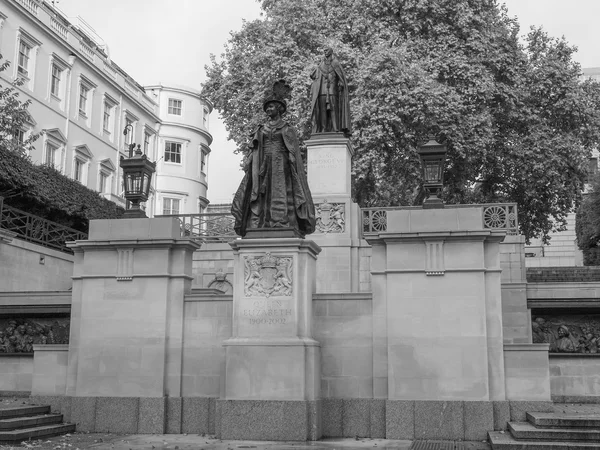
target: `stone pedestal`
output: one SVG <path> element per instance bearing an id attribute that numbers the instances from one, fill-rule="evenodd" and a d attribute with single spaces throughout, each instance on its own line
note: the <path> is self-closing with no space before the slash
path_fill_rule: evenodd
<path id="1" fill-rule="evenodd" d="M 315 291 L 316 256 L 321 250 L 313 241 L 295 238 L 272 238 L 268 239 L 238 239 L 231 244 L 234 250 L 234 288 L 232 337 L 224 342 L 226 351 L 224 384 L 219 402 L 221 439 L 291 440 L 317 440 L 320 436 L 320 345 L 312 337 L 312 296 Z"/>
<path id="2" fill-rule="evenodd" d="M 378 337 L 384 334 L 374 352 L 384 356 L 374 362 L 374 373 L 387 376 L 387 398 L 391 400 L 440 401 L 501 401 L 506 399 L 504 366 L 499 246 L 505 232 L 483 229 L 482 207 L 447 208 L 443 209 L 414 209 L 387 211 L 387 231 L 367 239 L 373 246 L 373 328 Z M 375 395 L 381 396 L 386 394 L 381 388 Z"/>
<path id="3" fill-rule="evenodd" d="M 192 254 L 200 245 L 188 239 L 181 239 L 178 220 L 170 218 L 154 219 L 91 220 L 89 239 L 70 245 L 75 253 L 70 337 L 66 395 L 74 397 L 132 397 L 155 398 L 160 401 L 164 396 L 181 397 L 181 382 L 184 294 L 190 293 L 192 278 Z"/>
<path id="4" fill-rule="evenodd" d="M 360 237 L 361 223 L 360 208 L 351 199 L 351 161 L 353 154 L 353 149 L 349 139 L 340 133 L 318 133 L 307 140 L 308 181 L 315 205 L 317 222 L 315 233 L 310 236 L 323 250 L 317 265 L 317 291 L 321 293 L 340 292 L 347 293 L 360 291 L 361 275 L 360 256 L 361 241 Z M 368 274 L 369 269 L 365 264 L 364 275 Z"/>

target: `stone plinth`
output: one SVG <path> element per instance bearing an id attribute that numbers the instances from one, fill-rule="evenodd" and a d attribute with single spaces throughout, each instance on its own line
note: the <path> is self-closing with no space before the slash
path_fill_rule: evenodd
<path id="1" fill-rule="evenodd" d="M 308 183 L 313 197 L 328 196 L 338 196 L 351 197 L 351 161 L 353 150 L 349 139 L 340 133 L 320 133 L 312 136 L 309 140 L 305 141 L 307 149 Z"/>
<path id="2" fill-rule="evenodd" d="M 200 246 L 188 239 L 181 239 L 178 220 L 170 218 L 146 219 L 97 220 L 90 223 L 89 241 L 78 241 L 71 245 L 75 253 L 69 357 L 66 395 L 78 397 L 181 397 L 181 380 L 184 294 L 190 293 L 192 278 L 192 253 Z"/>
<path id="3" fill-rule="evenodd" d="M 34 345 L 33 377 L 31 393 L 35 396 L 64 396 L 66 389 L 68 358 L 68 344 L 46 344 L 44 345 Z"/>
<path id="4" fill-rule="evenodd" d="M 316 256 L 321 250 L 313 241 L 295 238 L 272 238 L 268 239 L 239 239 L 231 243 L 234 253 L 234 288 L 232 337 L 224 342 L 226 351 L 224 384 L 219 403 L 222 439 L 314 440 L 320 438 L 320 345 L 313 339 L 312 320 L 312 296 L 316 290 L 315 278 Z M 257 414 L 245 414 L 243 422 L 234 418 L 250 408 Z M 269 417 L 269 426 L 265 425 L 265 417 Z"/>
<path id="5" fill-rule="evenodd" d="M 315 205 L 317 222 L 315 233 L 310 236 L 323 250 L 317 263 L 317 292 L 360 292 L 360 249 L 367 246 L 361 239 L 361 211 L 357 204 L 351 201 L 351 163 L 353 149 L 349 139 L 340 133 L 321 133 L 313 135 L 307 142 L 308 181 Z"/>
<path id="6" fill-rule="evenodd" d="M 550 401 L 551 397 L 549 359 L 548 353 L 550 344 L 504 344 L 506 384 L 506 395 L 508 400 L 533 401 Z"/>
<path id="7" fill-rule="evenodd" d="M 499 246 L 505 233 L 482 229 L 482 208 L 474 208 L 416 209 L 387 211 L 387 231 L 367 239 L 373 247 L 372 269 L 374 333 L 385 333 L 380 345 L 385 346 L 385 351 L 373 349 L 384 357 L 374 361 L 374 374 L 387 374 L 387 394 L 389 400 L 488 401 L 505 399 Z M 384 396 L 386 391 L 379 389 L 374 396 Z"/>

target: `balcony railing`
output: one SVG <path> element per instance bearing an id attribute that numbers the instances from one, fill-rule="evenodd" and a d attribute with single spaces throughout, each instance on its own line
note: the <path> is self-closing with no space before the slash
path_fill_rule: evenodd
<path id="1" fill-rule="evenodd" d="M 25 212 L 5 204 L 0 196 L 0 228 L 17 233 L 17 238 L 68 253 L 73 251 L 66 246 L 66 242 L 87 239 L 87 234 L 82 232 L 59 224 Z"/>
<path id="2" fill-rule="evenodd" d="M 518 234 L 518 216 L 516 203 L 492 203 L 490 204 L 454 205 L 446 205 L 446 208 L 455 208 L 482 207 L 482 227 L 485 229 L 500 230 L 506 230 L 508 235 L 514 235 Z M 421 209 L 421 207 L 393 207 L 389 208 L 362 208 L 363 230 L 363 234 L 367 235 L 371 235 L 387 231 L 388 217 L 388 211 L 392 210 L 411 209 Z"/>
<path id="3" fill-rule="evenodd" d="M 204 242 L 228 242 L 234 240 L 237 236 L 234 231 L 234 217 L 229 213 L 208 213 L 204 214 L 170 215 L 159 215 L 154 217 L 175 217 L 180 221 L 181 237 L 188 237 L 194 240 Z"/>

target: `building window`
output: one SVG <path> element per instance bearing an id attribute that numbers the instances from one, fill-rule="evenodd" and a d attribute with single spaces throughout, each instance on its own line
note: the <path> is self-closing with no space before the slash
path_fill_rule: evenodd
<path id="1" fill-rule="evenodd" d="M 62 71 L 54 64 L 52 64 L 51 85 L 51 94 L 57 97 L 60 97 L 60 91 L 61 73 Z"/>
<path id="2" fill-rule="evenodd" d="M 181 163 L 181 149 L 182 145 L 180 143 L 170 142 L 166 142 L 165 146 L 165 150 L 164 157 L 165 162 Z"/>
<path id="3" fill-rule="evenodd" d="M 168 101 L 168 114 L 176 115 L 181 116 L 182 114 L 182 100 L 170 99 Z"/>
<path id="4" fill-rule="evenodd" d="M 16 144 L 20 145 L 20 146 L 24 144 L 25 138 L 25 131 L 22 129 L 18 128 L 14 130 L 13 135 L 13 139 L 15 143 Z"/>
<path id="5" fill-rule="evenodd" d="M 84 116 L 87 115 L 87 105 L 88 101 L 89 89 L 81 83 L 80 87 L 79 104 L 79 113 Z"/>
<path id="6" fill-rule="evenodd" d="M 204 108 L 203 111 L 203 126 L 206 130 L 208 126 L 208 121 L 209 111 L 207 108 Z"/>
<path id="7" fill-rule="evenodd" d="M 200 165 L 201 173 L 206 173 L 206 161 L 207 155 L 205 151 L 203 150 L 201 150 L 201 158 Z"/>
<path id="8" fill-rule="evenodd" d="M 19 42 L 18 66 L 17 70 L 19 74 L 25 77 L 29 77 L 29 63 L 30 59 L 31 47 L 21 40 Z"/>
<path id="9" fill-rule="evenodd" d="M 143 146 L 144 154 L 149 155 L 150 145 L 151 137 L 149 133 L 148 132 L 144 132 L 144 142 Z"/>
<path id="10" fill-rule="evenodd" d="M 163 215 L 175 215 L 179 214 L 180 208 L 180 201 L 179 199 L 171 198 L 164 198 L 163 201 Z"/>
<path id="11" fill-rule="evenodd" d="M 82 183 L 83 179 L 83 173 L 84 163 L 78 159 L 75 159 L 74 165 L 73 176 L 74 179 L 79 182 Z"/>
<path id="12" fill-rule="evenodd" d="M 109 184 L 108 182 L 109 178 L 109 174 L 108 174 L 104 172 L 100 172 L 99 177 L 99 192 L 102 193 L 109 193 L 108 186 L 109 188 Z"/>
<path id="13" fill-rule="evenodd" d="M 46 152 L 45 163 L 50 166 L 57 168 L 58 168 L 57 156 L 59 152 L 58 151 L 58 147 L 57 147 L 50 143 L 46 143 Z"/>
<path id="14" fill-rule="evenodd" d="M 103 120 L 103 130 L 108 133 L 110 133 L 111 112 L 111 108 L 105 101 L 104 105 Z"/>

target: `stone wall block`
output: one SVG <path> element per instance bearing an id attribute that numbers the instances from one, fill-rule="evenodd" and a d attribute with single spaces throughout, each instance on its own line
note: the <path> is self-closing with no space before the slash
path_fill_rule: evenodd
<path id="1" fill-rule="evenodd" d="M 139 398 L 139 408 L 138 433 L 143 434 L 165 434 L 167 403 L 167 397 L 158 397 L 156 398 Z"/>
<path id="2" fill-rule="evenodd" d="M 385 403 L 385 411 L 386 439 L 409 439 L 411 440 L 415 438 L 415 401 L 407 401 L 387 400 Z"/>
<path id="3" fill-rule="evenodd" d="M 415 432 L 414 439 L 420 439 L 463 440 L 465 435 L 464 430 L 464 402 L 460 401 L 415 401 L 415 411 L 414 416 Z"/>
<path id="4" fill-rule="evenodd" d="M 464 439 L 468 441 L 482 441 L 486 440 L 488 431 L 494 430 L 494 412 L 493 403 L 488 401 L 466 401 L 464 404 Z"/>
<path id="5" fill-rule="evenodd" d="M 95 427 L 95 432 L 126 433 L 138 433 L 139 406 L 139 397 L 97 397 L 96 402 Z"/>

